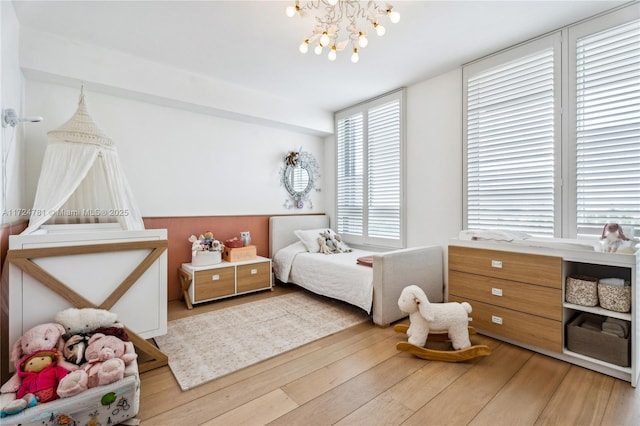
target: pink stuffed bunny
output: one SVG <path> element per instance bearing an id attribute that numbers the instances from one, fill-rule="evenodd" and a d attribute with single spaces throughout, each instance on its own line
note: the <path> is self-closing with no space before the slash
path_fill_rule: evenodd
<path id="1" fill-rule="evenodd" d="M 85 353 L 87 361 L 77 370 L 70 373 L 61 380 L 58 386 L 58 395 L 63 398 L 73 396 L 87 389 L 112 383 L 123 378 L 126 364 L 136 359 L 137 355 L 131 343 L 123 341 L 117 337 L 96 332 L 89 340 Z"/>
<path id="2" fill-rule="evenodd" d="M 28 330 L 14 343 L 10 356 L 10 360 L 17 370 L 19 369 L 20 360 L 25 356 L 40 351 L 47 350 L 53 350 L 62 351 L 64 343 L 62 336 L 65 332 L 64 328 L 61 324 L 55 323 L 44 323 L 36 326 Z M 7 393 L 16 392 L 20 387 L 21 383 L 21 379 L 16 372 L 0 389 L 0 393 Z M 70 371 L 78 367 L 61 359 L 58 364 Z"/>

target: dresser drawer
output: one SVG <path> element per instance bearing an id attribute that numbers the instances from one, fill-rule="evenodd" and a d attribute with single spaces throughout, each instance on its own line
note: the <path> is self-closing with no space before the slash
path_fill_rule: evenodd
<path id="1" fill-rule="evenodd" d="M 536 285 L 465 273 L 451 270 L 449 274 L 449 294 L 474 300 L 559 321 L 562 321 L 562 290 L 558 289 Z"/>
<path id="2" fill-rule="evenodd" d="M 562 288 L 562 259 L 558 257 L 509 252 L 454 246 L 448 246 L 448 269 L 486 276 L 535 284 L 560 289 Z"/>
<path id="3" fill-rule="evenodd" d="M 235 294 L 235 274 L 234 267 L 223 267 L 195 272 L 194 302 L 202 301 Z"/>
<path id="4" fill-rule="evenodd" d="M 470 303 L 473 311 L 470 315 L 474 320 L 469 324 L 474 326 L 478 331 L 482 331 L 523 343 L 560 353 L 562 352 L 562 322 L 516 311 L 455 296 L 450 296 L 449 301 L 459 302 L 466 301 Z"/>
<path id="5" fill-rule="evenodd" d="M 243 265 L 238 265 L 237 272 L 238 293 L 267 288 L 269 288 L 271 283 L 271 272 L 270 261 L 265 262 L 255 263 Z"/>

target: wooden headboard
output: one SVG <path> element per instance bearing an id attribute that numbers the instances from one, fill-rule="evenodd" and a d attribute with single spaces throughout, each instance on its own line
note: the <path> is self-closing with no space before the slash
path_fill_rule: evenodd
<path id="1" fill-rule="evenodd" d="M 329 228 L 330 224 L 329 216 L 325 215 L 290 215 L 288 216 L 275 216 L 269 218 L 269 257 L 272 257 L 280 249 L 299 240 L 294 233 L 295 230 L 302 229 Z"/>

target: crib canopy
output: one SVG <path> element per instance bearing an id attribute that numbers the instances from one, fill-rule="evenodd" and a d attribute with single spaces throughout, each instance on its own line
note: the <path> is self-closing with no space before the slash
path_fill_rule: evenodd
<path id="1" fill-rule="evenodd" d="M 33 208 L 31 212 L 29 223 L 23 234 L 33 233 L 45 224 L 94 223 L 118 222 L 123 230 L 139 230 L 144 229 L 142 218 L 127 181 L 113 141 L 99 128 L 89 114 L 86 106 L 84 94 L 81 90 L 77 111 L 68 121 L 58 128 L 48 132 L 48 142 L 39 179 Z"/>

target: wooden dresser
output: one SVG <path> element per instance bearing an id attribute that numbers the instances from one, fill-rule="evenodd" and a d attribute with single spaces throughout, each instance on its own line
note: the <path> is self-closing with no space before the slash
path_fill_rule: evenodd
<path id="1" fill-rule="evenodd" d="M 640 254 L 606 253 L 576 248 L 565 240 L 552 241 L 546 246 L 510 244 L 505 242 L 456 240 L 450 240 L 448 251 L 448 301 L 469 302 L 472 307 L 472 325 L 481 333 L 578 365 L 628 381 L 635 387 L 639 378 L 640 343 L 640 295 L 637 289 L 640 267 Z M 630 312 L 616 312 L 597 306 L 581 306 L 565 301 L 565 285 L 568 276 L 587 275 L 599 278 L 617 277 L 631 283 L 632 307 Z M 626 344 L 621 341 L 616 353 L 623 359 L 628 355 L 628 363 L 614 364 L 597 355 L 599 343 L 597 335 L 593 340 L 587 339 L 587 345 L 593 345 L 596 355 L 592 356 L 570 350 L 576 319 L 584 315 L 622 320 L 629 324 L 630 333 Z"/>
<path id="2" fill-rule="evenodd" d="M 449 301 L 469 301 L 473 308 L 473 325 L 478 329 L 553 351 L 562 352 L 562 258 L 473 248 L 450 246 L 449 251 Z"/>

